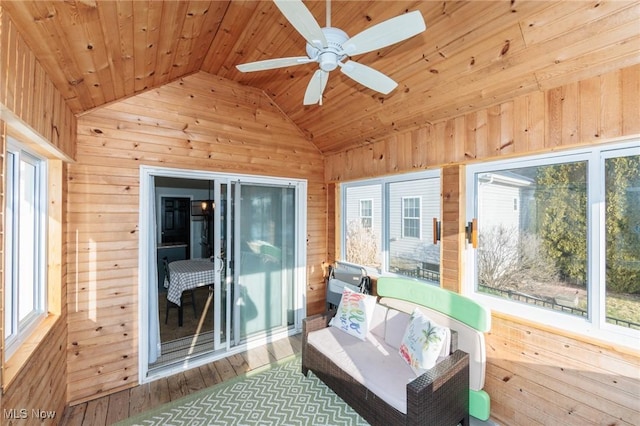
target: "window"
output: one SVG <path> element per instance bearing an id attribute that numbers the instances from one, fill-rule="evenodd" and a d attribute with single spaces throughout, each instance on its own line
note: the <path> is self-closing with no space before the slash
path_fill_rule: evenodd
<path id="1" fill-rule="evenodd" d="M 360 216 L 361 224 L 363 228 L 371 228 L 373 221 L 373 200 L 369 199 L 360 200 Z"/>
<path id="2" fill-rule="evenodd" d="M 402 197 L 402 204 L 403 213 L 402 224 L 402 234 L 403 238 L 420 238 L 421 224 L 421 201 L 420 197 Z"/>
<path id="3" fill-rule="evenodd" d="M 382 193 L 380 184 L 368 184 L 345 186 L 342 206 L 344 219 L 343 230 L 344 235 L 343 240 L 347 243 L 343 245 L 343 260 L 376 269 L 380 269 L 382 264 L 382 226 L 381 221 Z M 371 215 L 372 219 L 371 226 L 366 226 L 362 218 L 362 201 L 365 197 L 371 201 Z"/>
<path id="4" fill-rule="evenodd" d="M 477 217 L 479 240 L 477 250 L 468 249 L 472 272 L 467 278 L 467 289 L 497 310 L 609 339 L 614 332 L 621 336 L 640 335 L 640 149 L 636 144 L 568 152 L 469 166 L 467 174 L 469 193 L 466 209 Z"/>
<path id="5" fill-rule="evenodd" d="M 7 150 L 6 188 L 5 281 L 5 337 L 7 357 L 11 355 L 38 322 L 43 318 L 46 311 L 46 282 L 45 255 L 46 231 L 45 226 L 46 210 L 46 168 L 43 160 L 23 150 L 11 140 Z"/>
<path id="6" fill-rule="evenodd" d="M 342 248 L 342 260 L 374 269 L 378 273 L 390 273 L 439 282 L 440 246 L 433 244 L 432 218 L 440 218 L 440 180 L 439 171 L 430 171 L 395 176 L 381 179 L 367 180 L 342 184 Z M 371 212 L 371 227 L 363 219 L 367 210 Z"/>

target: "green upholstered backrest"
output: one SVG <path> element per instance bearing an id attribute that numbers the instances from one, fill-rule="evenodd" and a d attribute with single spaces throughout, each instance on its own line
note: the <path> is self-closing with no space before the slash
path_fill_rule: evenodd
<path id="1" fill-rule="evenodd" d="M 491 327 L 491 318 L 490 311 L 481 305 L 469 298 L 442 288 L 422 282 L 405 278 L 389 277 L 380 277 L 377 281 L 377 294 L 381 297 L 389 297 L 404 300 L 424 306 L 449 316 L 481 332 L 488 332 Z"/>
<path id="2" fill-rule="evenodd" d="M 490 331 L 491 325 L 491 318 L 490 311 L 471 299 L 456 293 L 422 282 L 405 278 L 387 277 L 380 277 L 377 281 L 377 293 L 380 297 L 396 299 L 422 306 L 450 317 L 475 330 L 480 334 Z M 469 414 L 483 421 L 489 420 L 490 415 L 490 397 L 483 389 L 469 389 Z M 482 383 L 484 383 L 484 368 L 485 356 L 486 358 L 483 335 L 480 339 L 482 348 L 475 353 L 470 355 L 470 369 L 483 376 Z M 481 363 L 480 368 L 473 364 L 479 356 Z M 475 348 L 474 344 L 469 343 L 469 348 Z M 462 342 L 458 342 L 460 346 L 465 346 Z"/>

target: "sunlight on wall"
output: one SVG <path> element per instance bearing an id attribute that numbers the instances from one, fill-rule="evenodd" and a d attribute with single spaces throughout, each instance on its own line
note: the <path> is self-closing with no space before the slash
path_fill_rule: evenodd
<path id="1" fill-rule="evenodd" d="M 75 265 L 75 275 L 74 279 L 75 285 L 75 289 L 74 293 L 75 297 L 75 305 L 74 312 L 79 312 L 79 304 L 78 300 L 79 296 L 79 231 L 80 230 L 76 229 L 75 234 L 75 257 L 74 261 Z"/>
<path id="2" fill-rule="evenodd" d="M 89 242 L 89 263 L 88 302 L 88 318 L 95 322 L 97 319 L 97 287 L 96 283 L 97 277 L 97 243 L 91 239 Z"/>

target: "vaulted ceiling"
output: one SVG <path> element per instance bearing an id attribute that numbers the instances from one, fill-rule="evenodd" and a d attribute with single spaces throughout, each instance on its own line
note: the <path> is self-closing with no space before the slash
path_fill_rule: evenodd
<path id="1" fill-rule="evenodd" d="M 199 71 L 203 71 L 263 90 L 322 152 L 331 153 L 375 141 L 397 131 L 410 129 L 500 102 L 531 91 L 544 90 L 640 63 L 640 1 L 332 1 L 331 24 L 353 35 L 373 25 L 411 10 L 421 10 L 428 30 L 408 40 L 383 49 L 351 58 L 385 73 L 400 84 L 387 96 L 363 87 L 336 70 L 331 72 L 322 105 L 302 106 L 305 89 L 318 64 L 314 63 L 252 73 L 240 73 L 234 65 L 252 61 L 305 54 L 305 42 L 271 1 L 110 1 L 106 0 L 58 1 L 1 1 L 3 7 L 74 112 L 80 113 Z M 321 26 L 325 26 L 326 1 L 304 1 Z"/>

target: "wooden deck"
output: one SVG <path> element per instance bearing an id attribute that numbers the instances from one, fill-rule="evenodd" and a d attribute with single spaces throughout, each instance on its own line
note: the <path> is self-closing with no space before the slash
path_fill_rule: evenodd
<path id="1" fill-rule="evenodd" d="M 202 366 L 142 385 L 80 404 L 68 407 L 63 414 L 60 424 L 71 426 L 77 425 L 96 426 L 109 425 L 183 397 L 210 386 L 220 383 L 249 371 L 295 354 L 301 353 L 301 334 L 216 361 Z"/>

